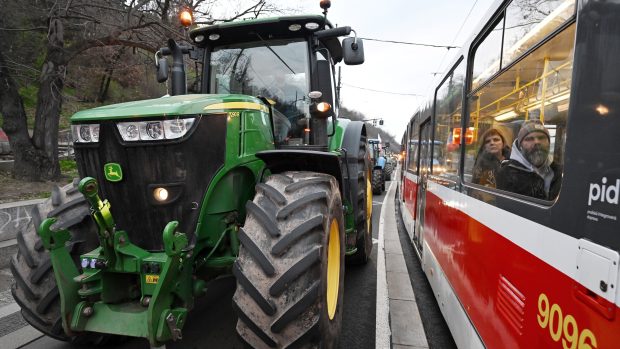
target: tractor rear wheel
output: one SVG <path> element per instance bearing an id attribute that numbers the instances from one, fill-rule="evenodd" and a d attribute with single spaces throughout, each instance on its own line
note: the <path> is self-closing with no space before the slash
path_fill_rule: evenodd
<path id="1" fill-rule="evenodd" d="M 384 170 L 385 174 L 385 176 L 387 179 L 391 179 L 391 175 L 392 175 L 394 169 L 394 165 L 392 161 L 388 161 L 385 166 Z"/>
<path id="2" fill-rule="evenodd" d="M 368 154 L 366 141 L 364 138 L 360 143 L 357 160 L 357 186 L 351 190 L 355 189 L 354 195 L 358 205 L 354 205 L 354 210 L 356 207 L 355 218 L 355 225 L 357 232 L 356 242 L 355 246 L 357 250 L 354 254 L 346 257 L 347 264 L 366 264 L 372 251 L 372 207 L 373 203 L 372 198 L 371 165 L 371 161 Z"/>
<path id="3" fill-rule="evenodd" d="M 372 170 L 372 193 L 376 195 L 381 195 L 384 190 L 384 186 L 383 171 L 379 168 L 377 168 Z"/>
<path id="4" fill-rule="evenodd" d="M 286 172 L 268 177 L 265 183 L 258 184 L 254 200 L 246 204 L 247 214 L 245 224 L 239 232 L 240 247 L 239 256 L 232 269 L 237 279 L 237 288 L 233 298 L 233 305 L 238 315 L 237 332 L 246 343 L 255 348 L 287 348 L 293 346 L 336 348 L 341 327 L 343 291 L 345 242 L 342 203 L 337 182 L 333 176 L 311 172 Z"/>
<path id="5" fill-rule="evenodd" d="M 17 234 L 18 252 L 11 260 L 10 267 L 14 280 L 11 290 L 15 301 L 20 305 L 23 318 L 32 326 L 43 333 L 58 340 L 69 341 L 80 344 L 105 344 L 114 336 L 94 333 L 86 333 L 69 337 L 64 333 L 60 311 L 60 299 L 49 253 L 44 248 L 41 240 L 37 233 L 37 229 L 44 218 L 54 217 L 58 220 L 53 229 L 67 228 L 72 234 L 72 238 L 68 246 L 76 264 L 80 254 L 90 251 L 98 245 L 97 229 L 92 219 L 88 218 L 90 214 L 88 203 L 77 189 L 78 181 L 63 187 L 54 187 L 51 197 L 42 203 L 35 206 L 32 212 L 32 219 L 26 228 Z"/>

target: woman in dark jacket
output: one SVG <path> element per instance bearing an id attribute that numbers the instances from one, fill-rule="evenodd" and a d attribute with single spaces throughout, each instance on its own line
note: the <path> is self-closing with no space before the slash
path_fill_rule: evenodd
<path id="1" fill-rule="evenodd" d="M 505 139 L 501 133 L 496 129 L 491 128 L 482 135 L 482 141 L 478 150 L 473 170 L 473 183 L 494 188 L 496 187 L 496 174 L 500 167 L 501 162 L 509 158 L 510 154 L 510 149 L 507 145 Z"/>

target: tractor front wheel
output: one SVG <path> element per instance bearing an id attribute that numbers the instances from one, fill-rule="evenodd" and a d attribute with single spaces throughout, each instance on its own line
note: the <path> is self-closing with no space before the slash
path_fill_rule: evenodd
<path id="1" fill-rule="evenodd" d="M 372 174 L 372 193 L 376 195 L 379 195 L 383 193 L 385 184 L 384 183 L 383 172 L 384 171 L 379 168 L 374 168 Z"/>
<path id="2" fill-rule="evenodd" d="M 311 172 L 285 172 L 268 177 L 265 183 L 257 184 L 255 200 L 247 202 L 247 215 L 245 224 L 239 232 L 240 247 L 239 256 L 233 267 L 233 272 L 237 279 L 237 288 L 233 298 L 233 305 L 238 315 L 237 331 L 241 338 L 249 345 L 255 348 L 287 348 L 293 346 L 336 348 L 341 327 L 343 292 L 345 245 L 342 202 L 336 179 L 332 176 Z"/>
<path id="3" fill-rule="evenodd" d="M 366 141 L 365 139 L 360 142 L 360 148 L 358 152 L 357 167 L 356 166 L 357 176 L 357 181 L 355 186 L 351 186 L 356 201 L 356 205 L 354 205 L 355 225 L 357 231 L 356 242 L 356 252 L 346 257 L 346 263 L 351 264 L 360 265 L 368 263 L 373 248 L 372 239 L 372 207 L 373 203 L 372 199 L 371 162 L 370 158 L 368 154 Z"/>
<path id="4" fill-rule="evenodd" d="M 61 340 L 68 341 L 78 344 L 88 344 L 95 345 L 109 343 L 110 339 L 121 340 L 123 337 L 87 332 L 68 337 L 63 330 L 60 309 L 60 299 L 49 253 L 45 250 L 37 231 L 42 220 L 53 216 L 58 220 L 52 228 L 57 229 L 68 229 L 73 237 L 66 246 L 69 250 L 79 268 L 77 261 L 80 254 L 91 251 L 98 245 L 97 228 L 90 216 L 89 206 L 85 199 L 77 189 L 77 180 L 73 183 L 62 188 L 54 187 L 51 197 L 42 203 L 35 206 L 32 212 L 32 220 L 25 229 L 17 233 L 18 253 L 11 258 L 10 268 L 15 281 L 12 287 L 12 294 L 16 302 L 20 305 L 23 318 L 32 326 L 48 336 Z"/>

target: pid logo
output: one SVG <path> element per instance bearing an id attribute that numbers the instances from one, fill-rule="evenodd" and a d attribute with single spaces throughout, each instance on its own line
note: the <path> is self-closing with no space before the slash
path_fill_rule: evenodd
<path id="1" fill-rule="evenodd" d="M 603 184 L 591 183 L 590 182 L 589 191 L 588 206 L 591 206 L 593 202 L 599 201 L 603 203 L 618 204 L 619 200 L 620 184 L 620 179 L 616 179 L 615 185 L 607 185 L 607 178 L 603 177 L 601 181 Z"/>

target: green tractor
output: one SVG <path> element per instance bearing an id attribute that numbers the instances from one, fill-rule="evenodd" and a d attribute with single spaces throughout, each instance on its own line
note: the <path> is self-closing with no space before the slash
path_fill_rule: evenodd
<path id="1" fill-rule="evenodd" d="M 223 275 L 233 274 L 238 282 L 232 304 L 238 316 L 237 331 L 244 342 L 256 348 L 303 345 L 336 348 L 342 319 L 344 263 L 366 264 L 371 252 L 371 168 L 364 123 L 338 118 L 335 64 L 341 61 L 351 65 L 363 63 L 362 40 L 349 36 L 351 27 L 333 27 L 324 15 L 307 15 L 229 22 L 189 30 L 190 47 L 171 41 L 158 52 L 158 79 L 169 83 L 170 96 L 101 107 L 76 113 L 71 119 L 76 158 L 81 180 L 52 192 L 52 197 L 34 209 L 34 223 L 18 235 L 19 251 L 10 264 L 15 281 L 12 291 L 26 321 L 46 335 L 65 341 L 94 344 L 126 336 L 147 338 L 153 346 L 181 339 L 183 327 L 196 298 L 205 294 L 211 281 Z M 200 68 L 194 94 L 188 94 L 183 59 L 194 60 Z M 164 56 L 172 56 L 170 69 Z"/>
<path id="2" fill-rule="evenodd" d="M 385 190 L 385 182 L 386 178 L 385 167 L 387 161 L 381 143 L 381 138 L 377 139 L 368 139 L 368 143 L 371 160 L 372 173 L 371 176 L 371 190 L 373 194 L 378 195 L 382 194 Z"/>

